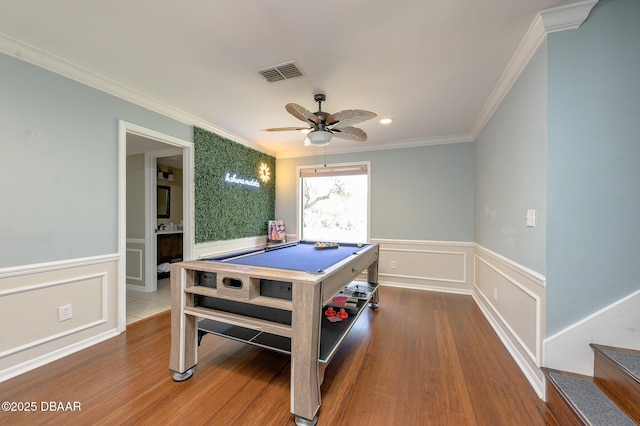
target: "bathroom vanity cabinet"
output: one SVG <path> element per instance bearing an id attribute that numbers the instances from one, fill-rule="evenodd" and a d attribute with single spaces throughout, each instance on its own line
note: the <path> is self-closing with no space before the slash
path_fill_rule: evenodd
<path id="1" fill-rule="evenodd" d="M 167 231 L 163 232 L 158 232 L 157 237 L 157 264 L 168 263 L 179 261 L 182 261 L 183 253 L 183 235 L 182 231 Z M 161 275 L 168 275 L 168 273 L 164 274 L 158 274 Z"/>

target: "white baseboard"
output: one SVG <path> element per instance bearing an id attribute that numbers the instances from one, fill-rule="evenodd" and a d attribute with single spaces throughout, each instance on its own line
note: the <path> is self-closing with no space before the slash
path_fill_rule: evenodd
<path id="1" fill-rule="evenodd" d="M 478 293 L 474 293 L 473 298 L 489 323 L 496 333 L 503 344 L 527 379 L 539 398 L 544 399 L 544 379 L 541 371 L 536 364 L 534 360 L 523 351 L 521 345 L 514 344 L 514 336 L 505 322 L 497 313 L 490 304 L 486 303 L 486 299 Z"/>
<path id="2" fill-rule="evenodd" d="M 547 338 L 544 343 L 545 353 L 545 366 L 547 367 L 589 376 L 594 376 L 594 353 L 588 344 L 593 343 L 636 350 L 640 350 L 640 289 L 630 295 L 613 303 L 565 329 Z"/>
<path id="3" fill-rule="evenodd" d="M 118 287 L 117 274 L 119 263 L 119 255 L 105 255 L 0 269 L 0 297 L 5 315 L 20 324 L 20 331 L 5 329 L 0 348 L 0 381 L 13 377 L 94 344 L 118 333 L 117 326 Z M 72 321 L 60 322 L 57 317 L 60 306 L 74 305 Z"/>
<path id="4" fill-rule="evenodd" d="M 145 286 L 142 286 L 130 284 L 127 283 L 126 285 L 126 289 L 127 291 L 131 290 L 132 291 L 144 293 L 142 292 L 148 292 Z"/>
<path id="5" fill-rule="evenodd" d="M 81 341 L 38 357 L 0 371 L 0 382 L 2 382 L 39 367 L 57 360 L 91 346 L 118 335 L 119 331 L 115 328 Z"/>
<path id="6" fill-rule="evenodd" d="M 544 398 L 544 379 L 539 367 L 543 366 L 593 376 L 593 355 L 589 342 L 640 350 L 640 290 L 544 340 L 545 327 L 546 277 L 474 243 L 400 240 L 376 240 L 381 246 L 381 260 L 389 264 L 391 256 L 399 262 L 393 272 L 388 264 L 380 265 L 379 282 L 383 286 L 447 293 L 471 295 L 540 398 Z M 117 335 L 118 329 L 109 329 L 86 339 L 12 366 L 0 371 L 1 382 Z M 47 272 L 117 261 L 118 255 L 100 256 L 0 269 L 0 279 Z M 266 236 L 200 244 L 196 246 L 197 259 L 265 245 Z M 500 302 L 494 299 L 493 286 L 500 286 Z"/>
<path id="7" fill-rule="evenodd" d="M 474 243 L 426 241 L 391 240 L 372 240 L 380 244 L 379 282 L 382 286 L 467 295 L 471 295 L 506 348 L 540 398 L 544 397 L 544 377 L 540 369 L 543 347 L 545 287 L 546 281 L 544 276 Z M 500 288 L 500 300 L 493 300 L 494 288 Z"/>
<path id="8" fill-rule="evenodd" d="M 437 292 L 444 293 L 466 295 L 472 295 L 471 290 L 465 289 L 459 289 L 451 288 L 443 286 L 436 286 L 417 284 L 411 284 L 403 282 L 395 282 L 382 279 L 378 281 L 381 286 L 392 287 L 407 289 L 412 289 L 416 290 Z M 379 275 L 380 278 L 382 275 Z"/>
<path id="9" fill-rule="evenodd" d="M 473 298 L 500 339 L 540 398 L 544 398 L 544 376 L 540 368 L 543 356 L 543 338 L 545 326 L 546 278 L 540 274 L 477 244 L 475 249 Z"/>

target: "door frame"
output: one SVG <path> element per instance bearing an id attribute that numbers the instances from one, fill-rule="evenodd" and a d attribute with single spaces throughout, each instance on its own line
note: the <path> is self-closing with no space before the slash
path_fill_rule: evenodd
<path id="1" fill-rule="evenodd" d="M 119 170 L 118 197 L 118 250 L 119 256 L 118 285 L 118 328 L 120 332 L 126 331 L 126 146 L 127 134 L 134 134 L 166 144 L 168 148 L 175 147 L 182 149 L 183 174 L 183 259 L 192 259 L 194 254 L 194 175 L 194 146 L 192 142 L 188 141 L 128 122 L 119 120 L 119 156 L 118 160 Z M 145 155 L 145 264 L 146 274 L 154 273 L 147 268 L 156 262 L 153 258 L 156 234 L 154 230 L 155 218 L 150 218 L 156 207 L 152 204 L 156 198 L 155 190 L 156 186 L 156 168 L 149 165 L 156 163 L 156 157 L 162 156 L 155 152 L 150 156 Z"/>
<path id="2" fill-rule="evenodd" d="M 168 149 L 144 152 L 145 181 L 144 185 L 145 189 L 145 265 L 145 292 L 152 292 L 157 291 L 157 274 L 153 272 L 157 269 L 157 193 L 157 160 L 162 157 L 182 155 L 182 151 L 178 148 L 170 148 Z M 184 237 L 183 239 L 183 254 L 184 252 Z M 183 193 L 185 187 L 183 182 Z M 152 229 L 151 233 L 146 231 Z"/>

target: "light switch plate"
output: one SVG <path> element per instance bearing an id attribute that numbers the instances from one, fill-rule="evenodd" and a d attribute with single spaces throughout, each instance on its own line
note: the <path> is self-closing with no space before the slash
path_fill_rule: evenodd
<path id="1" fill-rule="evenodd" d="M 531 209 L 529 210 L 527 210 L 526 223 L 528 227 L 535 227 L 536 225 L 536 211 Z"/>

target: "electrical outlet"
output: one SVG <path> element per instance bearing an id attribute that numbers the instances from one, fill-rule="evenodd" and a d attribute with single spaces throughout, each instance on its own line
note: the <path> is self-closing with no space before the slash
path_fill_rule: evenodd
<path id="1" fill-rule="evenodd" d="M 69 320 L 72 318 L 72 307 L 69 303 L 69 305 L 60 306 L 58 309 L 59 316 L 59 320 L 60 322 L 64 321 Z"/>
<path id="2" fill-rule="evenodd" d="M 396 269 L 397 265 L 396 261 L 391 261 L 391 269 Z"/>
<path id="3" fill-rule="evenodd" d="M 498 299 L 498 289 L 496 288 L 494 288 L 494 300 L 497 301 Z"/>

